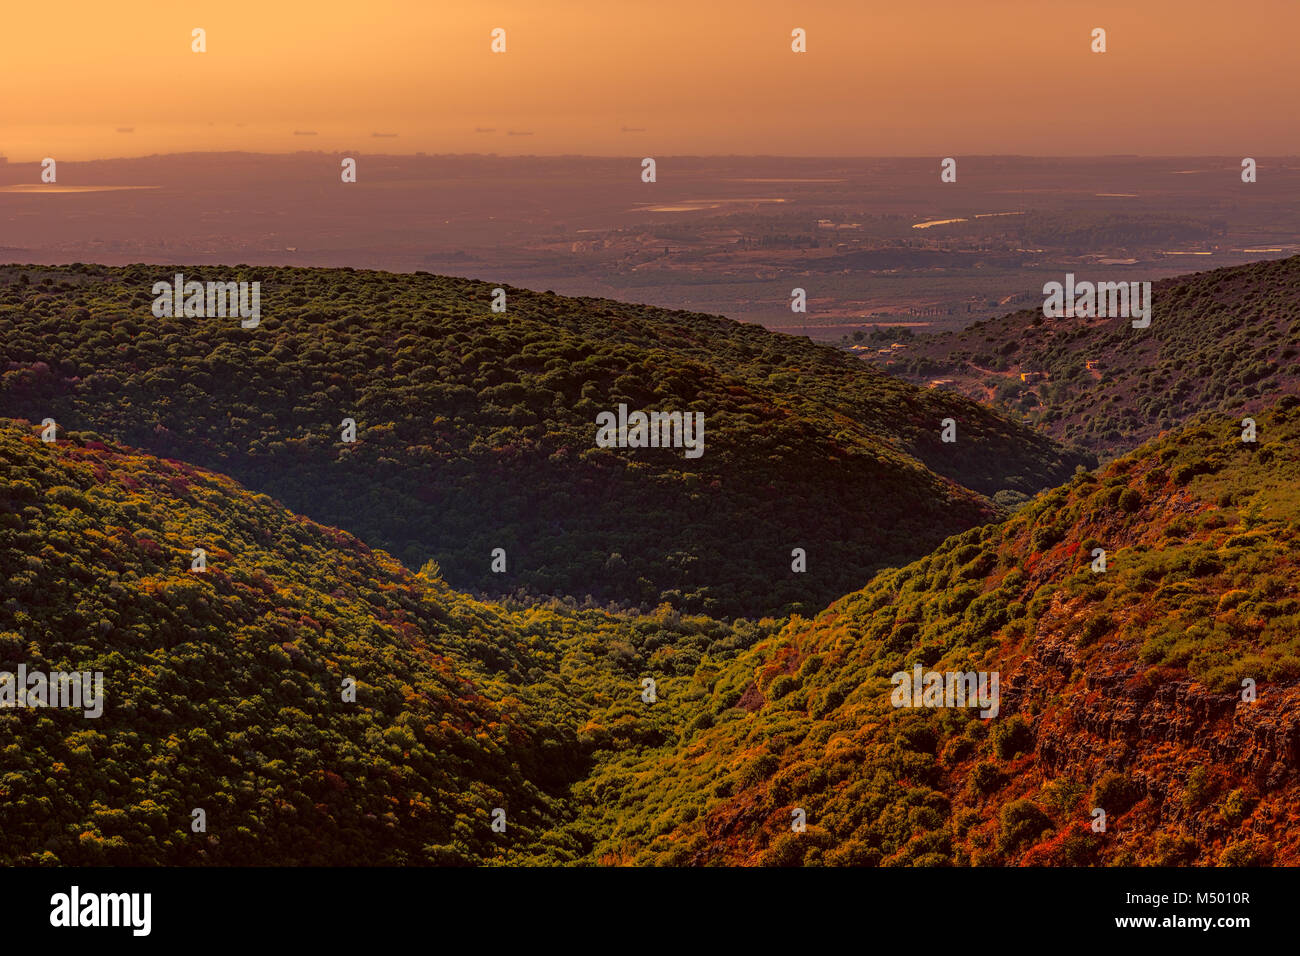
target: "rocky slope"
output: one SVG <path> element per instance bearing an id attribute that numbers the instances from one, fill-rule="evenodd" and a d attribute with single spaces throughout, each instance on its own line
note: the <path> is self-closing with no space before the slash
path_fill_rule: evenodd
<path id="1" fill-rule="evenodd" d="M 675 699 L 682 738 L 674 748 L 645 749 L 608 763 L 587 786 L 591 814 L 615 830 L 598 848 L 610 861 L 801 864 L 1297 864 L 1300 858 L 1295 808 L 1300 791 L 1300 402 L 1290 395 L 1258 419 L 1259 443 L 1242 443 L 1240 424 L 1213 415 L 1030 502 L 1006 523 L 960 534 L 919 562 L 880 575 L 812 620 L 799 620 L 735 661 L 701 669 Z M 999 711 L 987 721 L 969 707 L 895 708 L 891 674 L 925 670 L 999 673 Z M 794 811 L 806 813 L 807 831 L 792 832 Z M 1106 550 L 1105 571 L 1094 570 L 1096 548 Z M 1095 809 L 1105 811 L 1105 832 L 1094 831 Z"/>

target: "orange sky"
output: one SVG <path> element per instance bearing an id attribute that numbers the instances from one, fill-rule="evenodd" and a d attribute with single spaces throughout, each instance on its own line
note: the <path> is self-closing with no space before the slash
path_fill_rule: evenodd
<path id="1" fill-rule="evenodd" d="M 600 154 L 952 155 L 1003 153 L 1069 155 L 1117 153 L 1252 155 L 1300 154 L 1300 126 L 1294 119 L 1300 75 L 1300 0 L 784 0 L 195 0 L 8 1 L 0 10 L 0 153 L 18 162 L 49 156 L 70 160 L 191 150 L 556 153 Z M 1109 52 L 1090 53 L 1090 31 L 1107 28 Z M 507 29 L 507 53 L 489 53 L 490 30 Z M 807 29 L 808 54 L 790 52 L 790 30 Z M 208 53 L 190 52 L 190 30 L 207 29 Z"/>

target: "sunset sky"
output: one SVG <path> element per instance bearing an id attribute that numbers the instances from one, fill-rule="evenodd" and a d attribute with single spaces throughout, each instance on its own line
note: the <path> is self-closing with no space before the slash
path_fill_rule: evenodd
<path id="1" fill-rule="evenodd" d="M 869 0 L 546 0 L 432 2 L 428 0 L 214 0 L 210 2 L 69 0 L 55 4 L 9 2 L 0 15 L 0 153 L 12 161 L 75 160 L 193 150 L 431 152 L 494 152 L 502 154 L 1075 155 L 1120 153 L 1250 155 L 1300 154 L 1300 124 L 1293 122 L 1300 77 L 1295 48 L 1300 28 L 1300 1 L 1233 3 L 1212 0 L 914 0 L 898 4 Z M 1108 30 L 1108 53 L 1090 53 L 1092 28 Z M 790 30 L 807 30 L 808 54 L 790 52 Z M 493 27 L 507 29 L 507 53 L 488 51 Z M 193 27 L 206 28 L 208 53 L 190 52 Z"/>

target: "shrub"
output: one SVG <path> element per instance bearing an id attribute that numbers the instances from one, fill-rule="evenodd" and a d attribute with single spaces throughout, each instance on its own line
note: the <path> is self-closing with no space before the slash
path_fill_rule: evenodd
<path id="1" fill-rule="evenodd" d="M 965 737 L 958 736 L 952 738 L 945 746 L 942 753 L 942 758 L 945 763 L 952 765 L 959 763 L 974 753 L 976 748 L 974 742 Z"/>
<path id="2" fill-rule="evenodd" d="M 1008 804 L 1001 810 L 998 848 L 1004 853 L 1014 852 L 1027 843 L 1033 842 L 1040 838 L 1043 833 L 1051 827 L 1051 821 L 1044 811 L 1028 799 L 1019 799 Z"/>
<path id="3" fill-rule="evenodd" d="M 767 695 L 769 700 L 773 701 L 778 700 L 790 693 L 798 687 L 798 682 L 793 676 L 786 674 L 782 674 L 775 678 L 769 686 Z"/>
<path id="4" fill-rule="evenodd" d="M 1114 622 L 1110 615 L 1103 612 L 1090 619 L 1084 626 L 1080 634 L 1078 642 L 1080 646 L 1090 645 L 1115 628 Z"/>
<path id="5" fill-rule="evenodd" d="M 1239 867 L 1258 866 L 1266 862 L 1263 854 L 1249 839 L 1228 844 L 1220 854 L 1217 865 L 1221 867 Z"/>
<path id="6" fill-rule="evenodd" d="M 775 842 L 763 855 L 760 860 L 760 864 L 765 866 L 788 867 L 796 867 L 801 865 L 807 845 L 797 834 L 787 833 L 778 838 Z"/>
<path id="7" fill-rule="evenodd" d="M 1003 785 L 1006 779 L 996 763 L 989 761 L 981 761 L 974 766 L 969 777 L 969 786 L 972 792 L 978 795 L 988 795 Z"/>
<path id="8" fill-rule="evenodd" d="M 1166 867 L 1187 865 L 1196 859 L 1199 852 L 1199 845 L 1196 840 L 1188 836 L 1176 836 L 1168 834 L 1160 834 L 1155 841 L 1155 865 Z"/>
<path id="9" fill-rule="evenodd" d="M 1000 759 L 1007 760 L 1032 750 L 1035 742 L 1035 736 L 1032 729 L 1024 719 L 1017 714 L 1009 719 L 996 725 L 991 733 L 995 751 Z"/>
<path id="10" fill-rule="evenodd" d="M 1225 799 L 1221 808 L 1221 815 L 1226 822 L 1234 826 L 1239 824 L 1251 811 L 1251 801 L 1241 788 L 1231 790 Z"/>
<path id="11" fill-rule="evenodd" d="M 1183 798 L 1184 805 L 1191 809 L 1204 804 L 1212 793 L 1212 789 L 1207 768 L 1203 766 L 1196 766 L 1189 774 Z"/>
<path id="12" fill-rule="evenodd" d="M 1123 773 L 1116 771 L 1106 772 L 1095 784 L 1092 793 L 1093 806 L 1103 808 L 1109 816 L 1117 815 L 1129 809 L 1137 800 L 1142 792 L 1141 785 Z"/>
<path id="13" fill-rule="evenodd" d="M 742 788 L 750 787 L 759 783 L 774 774 L 779 766 L 779 762 L 775 755 L 765 754 L 756 758 L 746 765 L 740 775 L 739 783 Z"/>
<path id="14" fill-rule="evenodd" d="M 904 724 L 895 738 L 897 744 L 900 748 L 919 753 L 932 754 L 936 751 L 938 740 L 935 730 L 926 722 L 919 720 L 913 720 Z"/>

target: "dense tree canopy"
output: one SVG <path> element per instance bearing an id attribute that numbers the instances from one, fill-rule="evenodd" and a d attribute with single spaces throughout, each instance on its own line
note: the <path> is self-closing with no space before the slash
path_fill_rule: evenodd
<path id="1" fill-rule="evenodd" d="M 561 863 L 581 858 L 597 836 L 573 825 L 568 793 L 601 748 L 665 739 L 658 711 L 639 707 L 642 677 L 654 673 L 668 694 L 675 674 L 752 643 L 772 626 L 677 616 L 621 617 L 559 605 L 514 608 L 482 603 L 449 589 L 430 568 L 417 575 L 349 535 L 302 519 L 225 478 L 179 462 L 165 462 L 78 435 L 47 445 L 37 428 L 6 422 L 0 435 L 0 671 L 102 672 L 103 715 L 88 718 L 82 709 L 14 708 L 0 709 L 0 863 L 465 864 L 526 858 Z M 505 835 L 490 829 L 493 809 L 507 811 Z M 195 808 L 206 812 L 206 833 L 190 829 Z M 193 571 L 196 547 L 206 552 L 206 570 Z M 354 701 L 345 698 L 347 680 L 355 681 Z"/>
<path id="2" fill-rule="evenodd" d="M 912 339 L 905 358 L 891 365 L 891 371 L 920 377 L 955 376 L 971 394 L 987 393 L 997 407 L 1028 416 L 1046 435 L 1105 457 L 1120 454 L 1208 409 L 1239 417 L 1267 406 L 1279 395 L 1300 385 L 1300 255 L 1153 282 L 1151 327 L 1133 330 L 1130 318 L 1045 319 L 1040 308 L 978 323 L 956 332 Z M 1023 383 L 1019 371 L 1043 373 L 1039 381 Z M 1099 279 L 1081 269 L 1079 279 Z"/>
<path id="3" fill-rule="evenodd" d="M 956 396 L 915 388 L 882 375 L 837 350 L 717 317 L 509 288 L 506 313 L 491 312 L 491 284 L 439 277 L 332 269 L 71 266 L 0 268 L 0 413 L 84 431 L 218 470 L 316 520 L 349 530 L 415 569 L 435 558 L 450 583 L 482 593 L 533 592 L 734 616 L 817 610 L 880 568 L 915 558 L 949 534 L 995 517 L 989 497 L 1005 489 L 1030 494 L 1063 481 L 1080 460 L 1020 424 Z M 261 281 L 261 323 L 252 330 L 229 318 L 154 318 L 152 286 L 177 272 L 189 279 Z M 704 413 L 705 454 L 689 460 L 680 449 L 596 448 L 595 416 L 619 407 Z M 790 570 L 796 546 L 808 554 L 806 574 Z M 340 441 L 344 418 L 356 421 L 357 442 Z M 957 425 L 955 443 L 939 441 L 946 417 Z M 490 554 L 506 551 L 507 572 L 492 572 Z"/>

